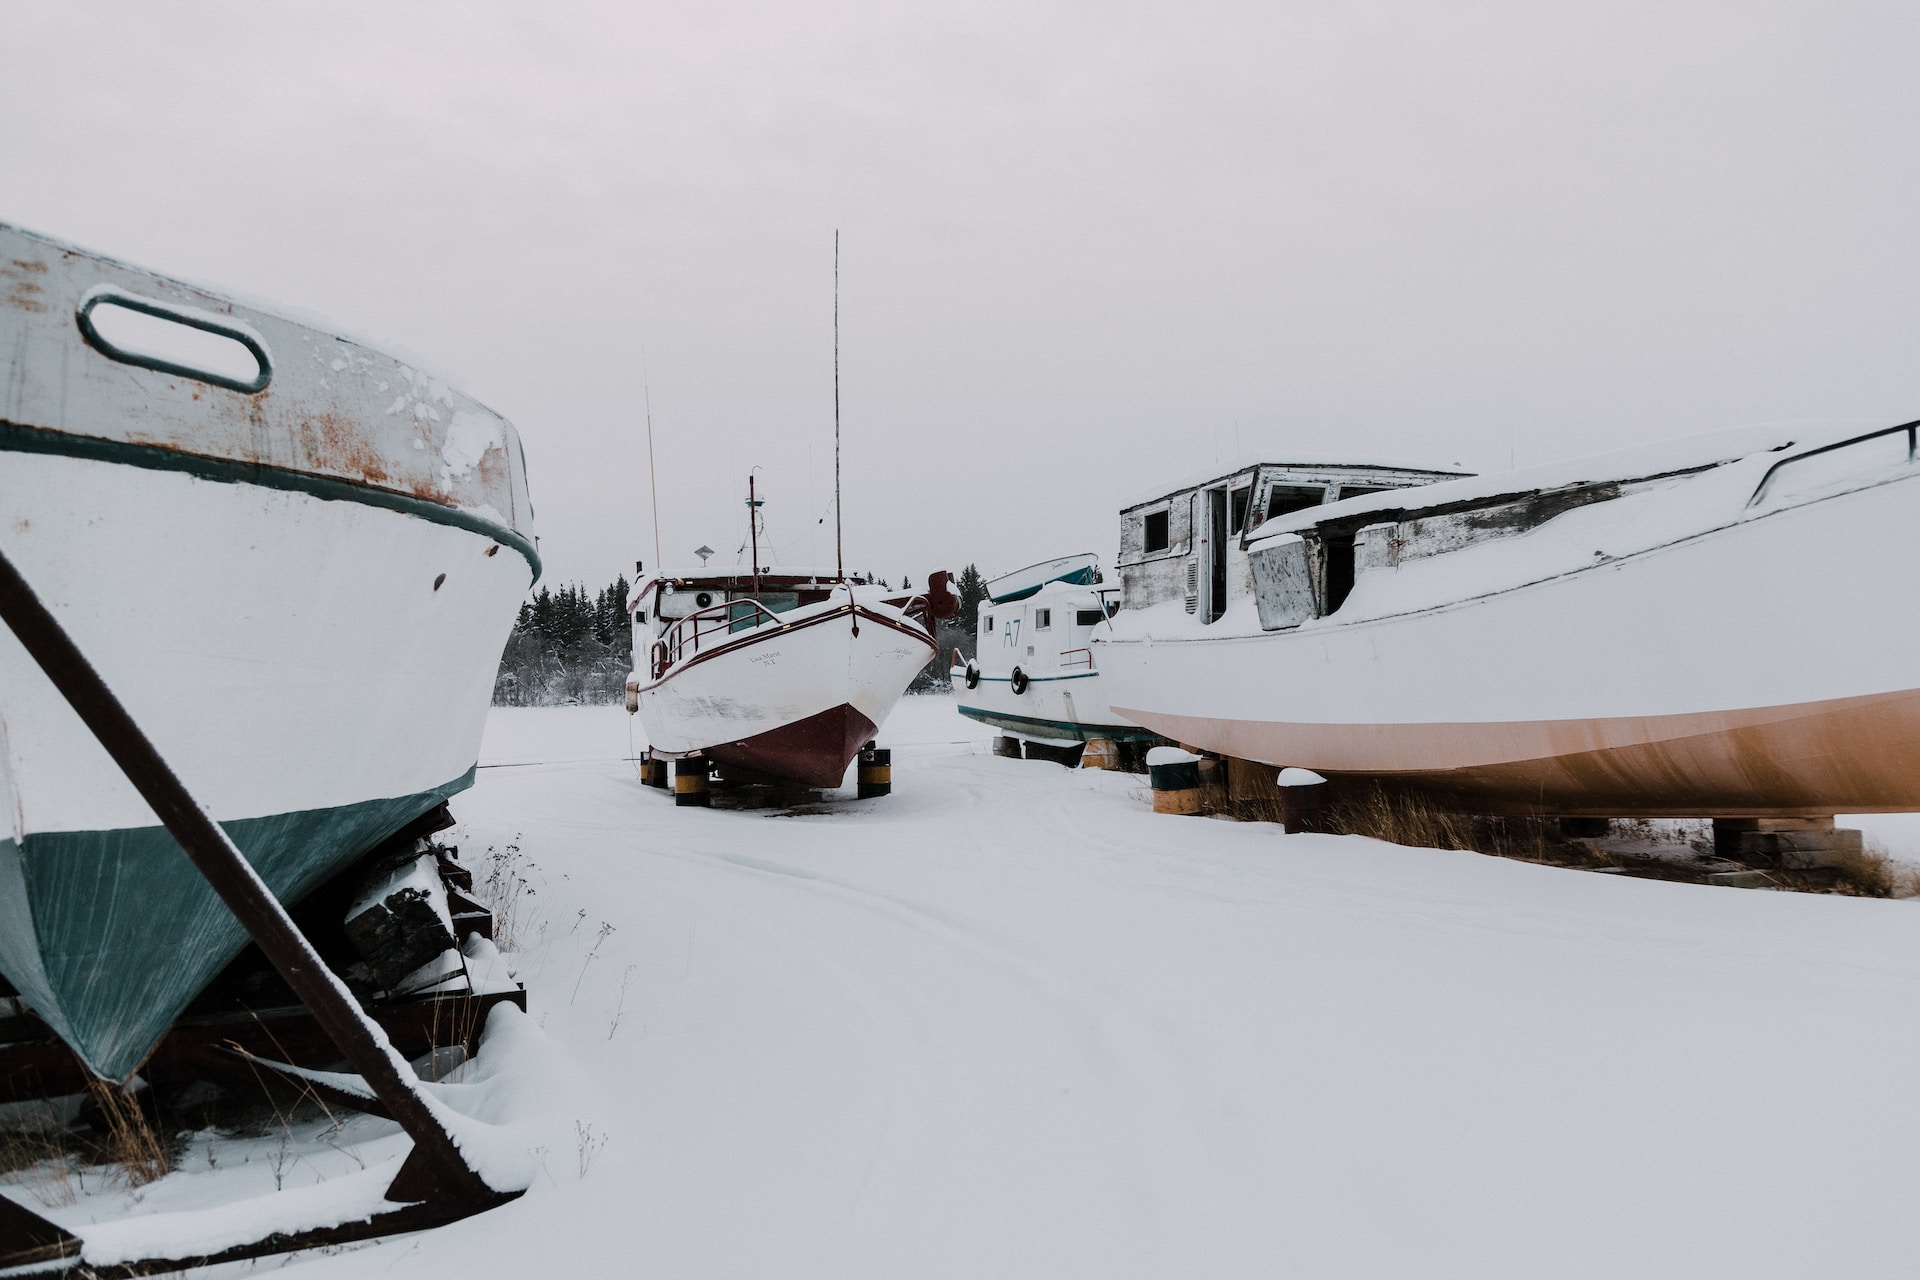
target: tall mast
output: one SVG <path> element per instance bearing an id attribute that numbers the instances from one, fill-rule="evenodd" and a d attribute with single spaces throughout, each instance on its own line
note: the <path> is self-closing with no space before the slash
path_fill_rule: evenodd
<path id="1" fill-rule="evenodd" d="M 834 371 L 835 479 L 836 551 L 836 577 L 845 582 L 843 550 L 841 505 L 841 444 L 839 354 L 839 233 L 836 228 L 834 243 L 833 351 Z"/>
<path id="2" fill-rule="evenodd" d="M 656 575 L 661 571 L 661 542 L 660 537 L 657 486 L 657 469 L 654 452 L 654 439 L 650 408 L 650 381 L 643 381 L 643 391 L 645 398 L 652 511 L 655 540 L 655 555 Z"/>
<path id="3" fill-rule="evenodd" d="M 750 538 L 752 549 L 753 594 L 757 601 L 760 596 L 760 567 L 758 563 L 757 538 L 757 512 L 759 504 L 755 495 L 755 478 L 750 470 L 749 479 L 749 496 L 747 504 L 749 508 Z"/>
<path id="4" fill-rule="evenodd" d="M 834 397 L 835 419 L 835 495 L 836 533 L 836 575 L 843 584 L 846 580 L 843 551 L 841 505 L 840 460 L 839 310 L 839 232 L 836 228 L 834 246 Z M 849 586 L 849 613 L 852 636 L 859 637 L 858 610 L 851 586 Z"/>

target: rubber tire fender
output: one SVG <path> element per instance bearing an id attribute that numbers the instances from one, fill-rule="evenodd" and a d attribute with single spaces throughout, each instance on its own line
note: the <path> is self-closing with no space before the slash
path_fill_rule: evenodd
<path id="1" fill-rule="evenodd" d="M 968 690 L 976 689 L 979 685 L 981 678 L 981 673 L 977 661 L 969 659 L 966 665 L 964 679 L 964 685 Z"/>
<path id="2" fill-rule="evenodd" d="M 1029 678 L 1017 665 L 1012 672 L 1010 682 L 1011 691 L 1016 695 L 1024 694 L 1028 689 L 1030 682 Z"/>

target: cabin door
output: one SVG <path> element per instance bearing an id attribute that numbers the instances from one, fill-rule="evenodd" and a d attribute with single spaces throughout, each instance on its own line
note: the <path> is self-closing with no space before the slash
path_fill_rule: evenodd
<path id="1" fill-rule="evenodd" d="M 1204 594 L 1204 621 L 1210 623 L 1220 618 L 1226 610 L 1227 595 L 1228 494 L 1226 488 L 1207 490 L 1205 534 L 1202 553 L 1202 563 L 1206 586 Z"/>

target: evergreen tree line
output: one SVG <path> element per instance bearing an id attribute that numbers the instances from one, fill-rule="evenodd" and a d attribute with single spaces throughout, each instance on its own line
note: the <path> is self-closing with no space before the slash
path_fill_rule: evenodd
<path id="1" fill-rule="evenodd" d="M 595 594 L 581 584 L 564 584 L 556 591 L 545 587 L 522 605 L 499 668 L 493 698 L 494 705 L 537 706 L 617 702 L 622 698 L 626 676 L 632 668 L 632 638 L 625 605 L 629 584 L 623 575 Z"/>

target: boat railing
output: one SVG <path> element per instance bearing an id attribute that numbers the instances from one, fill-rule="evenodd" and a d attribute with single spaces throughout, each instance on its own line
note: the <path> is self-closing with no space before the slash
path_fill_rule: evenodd
<path id="1" fill-rule="evenodd" d="M 931 633 L 933 629 L 933 621 L 931 611 L 931 601 L 923 593 L 912 597 L 901 607 L 901 611 Z"/>
<path id="2" fill-rule="evenodd" d="M 691 613 L 676 621 L 652 647 L 652 675 L 655 680 L 684 659 L 698 654 L 703 646 L 710 649 L 723 642 L 727 636 L 779 621 L 778 616 L 756 599 L 740 599 L 715 604 Z"/>
<path id="3" fill-rule="evenodd" d="M 1094 666 L 1093 656 L 1089 648 L 1082 647 L 1061 652 L 1061 670 L 1083 669 L 1092 670 Z"/>
<path id="4" fill-rule="evenodd" d="M 1758 505 L 1765 499 L 1774 480 L 1784 469 L 1817 457 L 1888 436 L 1902 434 L 1906 436 L 1907 462 L 1920 461 L 1920 420 L 1880 429 L 1847 439 L 1813 448 L 1776 461 L 1763 475 L 1746 505 L 1750 508 Z"/>

